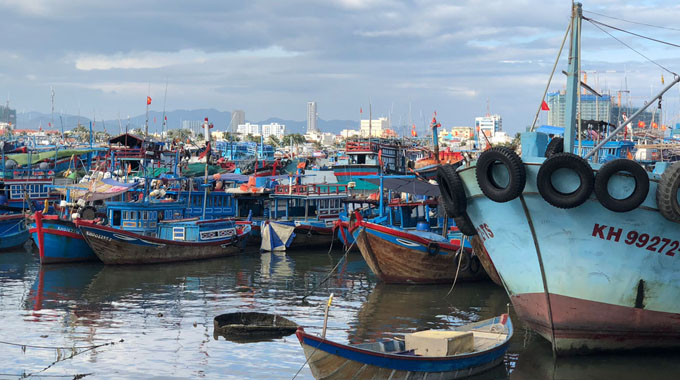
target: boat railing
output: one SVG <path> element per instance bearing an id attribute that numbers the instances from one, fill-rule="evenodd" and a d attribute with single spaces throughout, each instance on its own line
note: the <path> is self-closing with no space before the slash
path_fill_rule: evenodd
<path id="1" fill-rule="evenodd" d="M 378 145 L 374 143 L 369 141 L 348 141 L 346 144 L 346 150 L 347 152 L 356 151 L 373 151 L 375 147 L 376 149 Z"/>
<path id="2" fill-rule="evenodd" d="M 325 195 L 348 195 L 348 184 L 309 184 L 307 185 L 276 185 L 274 194 L 279 195 L 298 195 L 307 196 L 314 195 L 318 196 Z"/>
<path id="3" fill-rule="evenodd" d="M 143 158 L 145 155 L 145 150 L 140 148 L 131 148 L 127 149 L 114 149 L 116 159 L 117 158 Z"/>

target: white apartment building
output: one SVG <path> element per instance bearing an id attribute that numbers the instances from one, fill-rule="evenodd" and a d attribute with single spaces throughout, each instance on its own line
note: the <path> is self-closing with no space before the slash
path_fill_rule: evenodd
<path id="1" fill-rule="evenodd" d="M 501 116 L 496 114 L 497 115 L 488 115 L 481 117 L 475 118 L 475 129 L 480 135 L 480 137 L 482 133 L 488 137 L 492 137 L 498 132 L 502 132 L 502 120 Z"/>
<path id="2" fill-rule="evenodd" d="M 384 131 L 391 127 L 390 126 L 389 119 L 383 117 L 376 120 L 360 120 L 360 129 L 359 133 L 361 137 L 381 137 Z"/>
<path id="3" fill-rule="evenodd" d="M 266 140 L 271 134 L 280 140 L 281 140 L 285 134 L 285 126 L 277 123 L 273 123 L 269 124 L 262 124 L 262 137 Z"/>
<path id="4" fill-rule="evenodd" d="M 260 127 L 258 124 L 244 123 L 246 124 L 241 124 L 237 126 L 237 134 L 245 136 L 250 134 L 255 136 L 259 136 L 260 134 Z"/>

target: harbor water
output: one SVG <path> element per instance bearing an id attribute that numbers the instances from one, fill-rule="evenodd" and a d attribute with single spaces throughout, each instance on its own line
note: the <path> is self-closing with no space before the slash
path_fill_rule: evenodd
<path id="1" fill-rule="evenodd" d="M 235 311 L 256 311 L 283 315 L 314 333 L 319 333 L 323 324 L 324 308 L 330 292 L 335 295 L 329 316 L 327 338 L 344 343 L 359 343 L 423 329 L 443 329 L 494 316 L 509 310 L 516 328 L 504 365 L 475 378 L 480 379 L 672 379 L 680 374 L 680 353 L 664 353 L 600 355 L 553 359 L 549 343 L 525 329 L 513 312 L 504 289 L 490 282 L 462 283 L 451 286 L 386 285 L 377 281 L 357 251 L 344 256 L 342 250 L 293 252 L 286 254 L 260 253 L 255 248 L 237 257 L 171 264 L 138 266 L 105 266 L 101 264 L 40 265 L 33 246 L 27 245 L 26 249 L 0 253 L 0 379 L 35 378 L 138 379 L 312 379 L 302 349 L 294 335 L 270 341 L 251 343 L 232 342 L 213 334 L 213 317 Z M 322 282 L 331 273 L 330 280 Z"/>

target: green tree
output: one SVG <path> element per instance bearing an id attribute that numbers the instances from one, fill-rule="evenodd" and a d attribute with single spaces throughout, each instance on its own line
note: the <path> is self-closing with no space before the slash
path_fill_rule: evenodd
<path id="1" fill-rule="evenodd" d="M 230 132 L 223 132 L 222 134 L 222 138 L 227 141 L 239 141 L 239 139 L 238 135 Z"/>
<path id="2" fill-rule="evenodd" d="M 249 134 L 245 137 L 245 141 L 254 142 L 259 143 L 260 141 L 260 136 L 255 136 L 251 134 Z"/>
<path id="3" fill-rule="evenodd" d="M 281 141 L 274 135 L 270 135 L 266 141 L 266 143 L 275 147 L 279 147 L 281 145 Z"/>
<path id="4" fill-rule="evenodd" d="M 294 134 L 289 134 L 284 136 L 283 141 L 284 144 L 290 144 L 292 139 L 293 144 L 298 145 L 306 143 L 306 139 L 303 134 L 296 133 L 292 133 Z"/>

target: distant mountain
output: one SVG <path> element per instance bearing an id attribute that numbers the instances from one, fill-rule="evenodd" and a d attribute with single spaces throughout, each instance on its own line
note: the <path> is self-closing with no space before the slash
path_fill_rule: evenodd
<path id="1" fill-rule="evenodd" d="M 75 128 L 79 123 L 86 126 L 93 120 L 89 118 L 76 115 L 63 114 L 54 116 L 54 125 L 50 127 L 51 115 L 32 111 L 17 114 L 17 129 L 36 129 L 41 126 L 45 130 L 51 129 L 58 130 L 69 130 Z M 214 125 L 216 130 L 221 131 L 227 130 L 230 126 L 231 118 L 231 112 L 212 109 L 199 109 L 195 110 L 175 110 L 166 112 L 167 122 L 167 128 L 172 129 L 182 128 L 183 121 L 202 121 L 207 117 Z M 145 114 L 128 118 L 123 115 L 120 120 L 95 120 L 94 130 L 106 130 L 111 134 L 116 134 L 127 129 L 143 128 L 145 124 Z M 323 132 L 339 133 L 344 129 L 357 129 L 359 123 L 355 120 L 328 120 L 318 119 L 319 129 Z M 286 125 L 286 133 L 306 133 L 306 121 L 287 120 L 274 117 L 259 121 L 247 120 L 254 124 L 261 124 L 277 123 Z M 163 118 L 163 112 L 149 111 L 149 132 L 159 131 L 162 126 Z"/>

